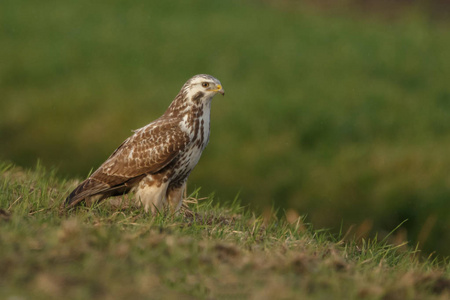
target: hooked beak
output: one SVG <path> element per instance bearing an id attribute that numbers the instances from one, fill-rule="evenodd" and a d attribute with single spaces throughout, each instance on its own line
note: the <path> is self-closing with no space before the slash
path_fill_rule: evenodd
<path id="1" fill-rule="evenodd" d="M 223 95 L 225 94 L 224 90 L 220 84 L 218 86 L 217 84 L 217 89 L 215 91 Z"/>

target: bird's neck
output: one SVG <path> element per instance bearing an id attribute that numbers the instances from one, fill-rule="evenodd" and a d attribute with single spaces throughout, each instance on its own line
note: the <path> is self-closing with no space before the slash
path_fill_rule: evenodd
<path id="1" fill-rule="evenodd" d="M 182 90 L 175 98 L 164 114 L 165 117 L 174 118 L 182 118 L 186 115 L 191 115 L 195 118 L 200 116 L 200 112 L 209 114 L 212 97 L 205 99 L 204 95 L 200 92 L 192 95 Z"/>

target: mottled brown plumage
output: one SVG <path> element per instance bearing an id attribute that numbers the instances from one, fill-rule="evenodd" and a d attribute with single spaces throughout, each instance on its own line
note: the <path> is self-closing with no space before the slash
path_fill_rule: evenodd
<path id="1" fill-rule="evenodd" d="M 83 201 L 98 201 L 108 197 L 122 195 L 132 191 L 135 196 L 136 203 L 144 205 L 145 210 L 151 209 L 154 214 L 168 205 L 173 212 L 177 211 L 181 205 L 183 192 L 188 177 L 200 158 L 202 152 L 209 140 L 210 108 L 212 97 L 218 93 L 225 94 L 220 82 L 212 76 L 201 74 L 193 77 L 187 81 L 164 114 L 159 118 L 146 126 L 136 130 L 134 134 L 123 142 L 101 166 L 88 178 L 72 191 L 65 201 L 66 207 L 71 207 Z"/>

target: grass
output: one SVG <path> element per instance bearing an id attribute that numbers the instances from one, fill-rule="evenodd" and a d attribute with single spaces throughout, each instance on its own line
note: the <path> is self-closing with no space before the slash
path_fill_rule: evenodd
<path id="1" fill-rule="evenodd" d="M 383 237 L 404 220 L 409 220 L 391 237 L 417 245 L 428 254 L 450 255 L 450 172 L 450 88 L 450 23 L 444 18 L 436 20 L 416 11 L 399 13 L 397 19 L 379 19 L 355 13 L 316 12 L 299 1 L 236 1 L 181 0 L 161 3 L 153 1 L 128 2 L 120 1 L 55 1 L 3 0 L 0 12 L 0 138 L 0 159 L 12 161 L 24 167 L 32 167 L 40 158 L 45 166 L 57 166 L 61 176 L 83 178 L 92 168 L 96 168 L 135 129 L 141 127 L 161 115 L 186 79 L 197 73 L 211 73 L 222 81 L 227 97 L 213 101 L 211 142 L 190 179 L 190 192 L 201 186 L 205 194 L 216 193 L 216 201 L 225 202 L 240 192 L 244 204 L 261 213 L 268 208 L 276 207 L 280 213 L 291 209 L 308 216 L 308 220 L 318 228 L 330 228 L 337 232 L 342 224 L 344 231 L 353 226 L 355 233 L 367 238 L 378 234 Z"/>
<path id="2" fill-rule="evenodd" d="M 63 181 L 40 166 L 33 170 L 26 170 L 1 162 L 0 185 L 0 294 L 1 299 L 122 299 L 126 298 L 185 299 L 359 299 L 446 299 L 450 294 L 450 266 L 448 262 L 420 258 L 415 250 L 389 244 L 375 239 L 358 241 L 341 236 L 333 236 L 329 232 L 314 229 L 291 211 L 279 218 L 272 212 L 259 216 L 235 202 L 220 205 L 211 198 L 201 199 L 196 192 L 187 199 L 185 208 L 179 216 L 160 215 L 153 217 L 141 211 L 128 208 L 114 209 L 105 203 L 94 207 L 65 211 L 60 209 L 62 201 L 77 181 Z"/>

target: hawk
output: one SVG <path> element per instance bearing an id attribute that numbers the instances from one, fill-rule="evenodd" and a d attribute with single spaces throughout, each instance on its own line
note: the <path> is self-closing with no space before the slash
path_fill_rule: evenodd
<path id="1" fill-rule="evenodd" d="M 130 192 L 134 193 L 136 204 L 143 205 L 146 212 L 150 210 L 154 214 L 168 207 L 171 212 L 177 212 L 181 206 L 184 189 L 189 175 L 198 162 L 203 151 L 208 144 L 210 132 L 210 111 L 212 98 L 219 93 L 224 95 L 224 90 L 220 81 L 210 75 L 200 74 L 189 79 L 182 87 L 180 91 L 163 115 L 149 124 L 139 129 L 135 130 L 133 135 L 126 139 L 92 175 L 76 187 L 64 201 L 67 208 L 72 207 L 83 201 L 90 203 L 114 196 L 124 195 Z"/>

